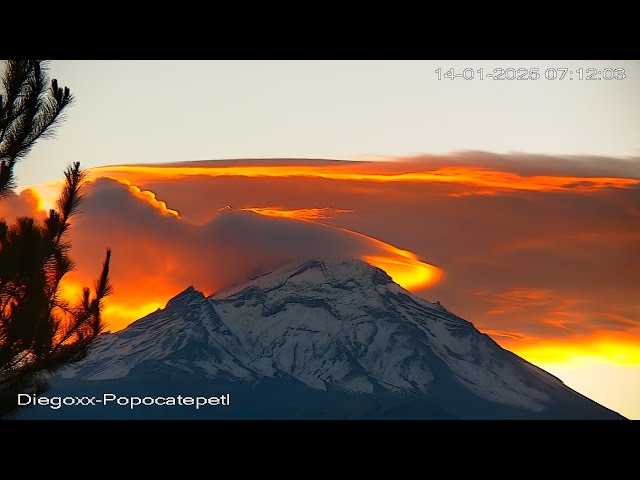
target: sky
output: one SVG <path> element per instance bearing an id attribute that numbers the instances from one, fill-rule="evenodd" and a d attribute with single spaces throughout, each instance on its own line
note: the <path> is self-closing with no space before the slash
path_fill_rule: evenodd
<path id="1" fill-rule="evenodd" d="M 620 157 L 640 156 L 637 127 L 640 122 L 640 61 L 447 61 L 50 61 L 50 74 L 72 90 L 77 100 L 55 142 L 41 142 L 16 172 L 22 184 L 41 183 L 59 177 L 61 166 L 76 160 L 86 167 L 116 164 L 240 158 L 372 158 L 473 151 L 600 155 Z M 567 68 L 575 73 L 562 80 L 485 80 L 456 78 L 438 80 L 435 70 L 462 72 L 465 67 L 489 72 L 496 68 L 537 68 L 544 73 L 549 68 Z M 625 68 L 624 80 L 577 80 L 577 69 Z"/>
<path id="2" fill-rule="evenodd" d="M 344 255 L 361 258 L 388 271 L 399 284 L 430 301 L 438 301 L 511 350 L 556 375 L 573 388 L 630 418 L 640 418 L 640 207 L 640 145 L 636 136 L 640 123 L 640 62 L 444 62 L 111 62 L 50 62 L 50 75 L 71 88 L 77 99 L 53 139 L 42 140 L 16 169 L 20 193 L 0 203 L 0 216 L 41 215 L 57 196 L 63 166 L 78 159 L 90 174 L 81 214 L 72 222 L 71 239 L 78 268 L 68 277 L 64 292 L 71 297 L 98 274 L 106 246 L 113 248 L 112 270 L 115 293 L 105 304 L 105 315 L 113 331 L 164 305 L 167 300 L 191 284 L 208 294 L 285 263 L 311 256 Z M 625 80 L 437 80 L 435 69 L 498 68 L 625 68 Z M 319 159 L 347 159 L 360 161 L 334 162 Z"/>

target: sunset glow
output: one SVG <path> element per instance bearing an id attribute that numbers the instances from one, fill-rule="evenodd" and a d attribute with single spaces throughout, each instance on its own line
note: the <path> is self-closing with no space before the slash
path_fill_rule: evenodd
<path id="1" fill-rule="evenodd" d="M 543 364 L 547 365 L 556 364 L 566 366 L 579 367 L 596 363 L 602 363 L 620 365 L 640 365 L 640 338 L 624 336 L 617 338 L 607 335 L 591 339 L 569 340 L 561 342 L 556 341 L 534 340 L 519 346 L 508 346 L 511 342 L 501 342 L 519 355 L 535 364 Z"/>
<path id="2" fill-rule="evenodd" d="M 343 229 L 350 234 L 354 234 L 371 242 L 388 254 L 386 255 L 361 255 L 362 260 L 385 271 L 392 277 L 394 281 L 408 290 L 426 288 L 434 284 L 440 279 L 442 272 L 438 267 L 420 261 L 415 253 L 397 248 L 393 246 L 359 233 Z M 348 213 L 353 211 L 327 208 L 317 209 L 307 209 L 289 210 L 278 207 L 268 208 L 248 208 L 242 209 L 263 215 L 279 217 L 293 218 L 306 221 L 330 218 L 337 213 Z"/>
<path id="3" fill-rule="evenodd" d="M 423 182 L 450 183 L 501 190 L 545 191 L 561 191 L 568 190 L 589 192 L 604 188 L 629 188 L 640 183 L 638 179 L 610 177 L 544 176 L 523 176 L 512 173 L 472 167 L 442 167 L 430 171 L 380 172 L 378 163 L 355 163 L 345 162 L 344 166 L 302 166 L 283 165 L 215 167 L 136 166 L 128 165 L 119 166 L 98 167 L 91 170 L 91 176 L 98 176 L 106 174 L 132 179 L 135 183 L 137 178 L 152 179 L 178 178 L 188 176 L 230 177 L 234 176 L 253 177 L 306 177 L 367 182 Z"/>
<path id="4" fill-rule="evenodd" d="M 437 267 L 423 263 L 415 258 L 407 257 L 406 261 L 392 257 L 370 256 L 366 256 L 362 259 L 372 265 L 384 270 L 392 277 L 394 281 L 408 290 L 427 287 L 437 282 L 441 275 L 441 271 Z"/>
<path id="5" fill-rule="evenodd" d="M 143 190 L 139 187 L 135 185 L 132 185 L 130 181 L 126 180 L 118 180 L 122 183 L 128 186 L 131 191 L 136 197 L 144 201 L 150 205 L 157 209 L 164 215 L 172 215 L 179 218 L 179 212 L 175 210 L 168 208 L 165 202 L 157 199 L 155 193 L 147 190 Z"/>
<path id="6" fill-rule="evenodd" d="M 293 209 L 288 209 L 277 206 L 272 206 L 270 207 L 245 207 L 241 209 L 244 211 L 249 211 L 263 215 L 278 217 L 298 219 L 299 220 L 312 220 L 327 219 L 339 214 L 353 212 L 351 210 L 328 208 L 315 208 Z"/>
<path id="7" fill-rule="evenodd" d="M 224 409 L 206 410 L 212 418 L 226 417 L 249 406 L 252 418 L 306 415 L 329 416 L 410 418 L 640 418 L 640 60 L 358 60 L 213 60 L 53 61 L 9 60 L 0 62 L 0 118 L 0 252 L 2 379 L 40 371 L 54 364 L 51 393 L 88 395 L 103 386 L 143 396 L 189 387 L 203 395 L 231 385 L 230 396 L 253 392 Z M 139 418 L 195 413 L 151 408 Z M 67 343 L 64 349 L 50 345 L 50 332 Z M 84 288 L 91 290 L 90 308 L 82 304 Z M 117 406 L 97 413 L 117 419 Z M 73 418 L 93 412 L 68 409 Z M 77 365 L 55 365 L 84 356 Z"/>
<path id="8" fill-rule="evenodd" d="M 472 158 L 462 165 L 438 164 L 438 159 L 316 164 L 312 161 L 263 162 L 223 162 L 223 166 L 115 166 L 90 169 L 82 211 L 89 213 L 100 207 L 99 223 L 88 222 L 92 215 L 80 215 L 72 227 L 72 240 L 80 268 L 69 276 L 62 292 L 66 298 L 77 299 L 83 285 L 91 285 L 104 246 L 112 246 L 115 293 L 106 300 L 103 315 L 110 331 L 117 331 L 159 308 L 191 283 L 206 295 L 296 259 L 332 253 L 358 258 L 386 271 L 399 285 L 431 301 L 440 300 L 445 307 L 472 322 L 506 348 L 553 373 L 558 370 L 569 383 L 589 378 L 581 373 L 605 365 L 640 369 L 640 326 L 632 293 L 639 263 L 627 260 L 634 256 L 640 260 L 636 231 L 637 212 L 630 206 L 640 191 L 640 181 L 634 176 L 603 176 L 559 172 L 541 165 L 554 174 L 526 174 L 480 163 L 474 166 Z M 25 188 L 20 199 L 38 210 L 54 206 L 60 182 Z M 606 206 L 609 210 L 594 223 L 591 211 Z M 618 285 L 613 291 L 601 287 L 606 283 Z M 564 201 L 549 200 L 562 194 Z M 596 391 L 603 387 L 587 382 Z"/>

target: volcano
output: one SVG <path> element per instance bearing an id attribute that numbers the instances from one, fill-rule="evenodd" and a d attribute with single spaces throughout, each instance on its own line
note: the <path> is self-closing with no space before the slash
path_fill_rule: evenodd
<path id="1" fill-rule="evenodd" d="M 228 396 L 230 405 L 198 408 L 191 406 L 140 406 L 134 410 L 117 404 L 52 408 L 41 406 L 19 408 L 17 418 L 86 418 L 95 419 L 182 418 L 205 419 L 620 419 L 624 418 L 567 387 L 562 381 L 505 349 L 464 320 L 437 303 L 431 303 L 406 291 L 382 270 L 357 260 L 323 260 L 288 266 L 208 297 L 191 286 L 169 301 L 165 307 L 138 320 L 122 331 L 100 335 L 83 359 L 58 369 L 48 380 L 47 396 L 102 396 L 106 393 L 121 396 Z"/>

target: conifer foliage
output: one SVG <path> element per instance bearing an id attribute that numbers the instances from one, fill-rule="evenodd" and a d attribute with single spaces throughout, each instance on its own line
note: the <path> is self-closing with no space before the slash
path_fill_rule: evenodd
<path id="1" fill-rule="evenodd" d="M 66 238 L 72 216 L 77 213 L 82 197 L 82 186 L 85 175 L 77 161 L 66 168 L 65 183 L 55 209 L 51 209 L 43 222 L 27 217 L 18 218 L 11 224 L 0 218 L 0 416 L 16 406 L 18 392 L 41 385 L 40 372 L 53 370 L 61 364 L 81 357 L 89 344 L 104 328 L 101 313 L 104 298 L 110 294 L 109 267 L 111 251 L 107 249 L 101 274 L 92 289 L 84 288 L 76 302 L 71 302 L 61 296 L 61 282 L 64 276 L 74 268 L 74 261 L 69 257 L 70 245 Z M 0 82 L 0 198 L 10 195 L 14 186 L 14 165 L 23 159 L 38 139 L 49 136 L 73 98 L 68 88 L 60 88 L 56 80 L 48 81 L 42 61 L 7 61 Z"/>

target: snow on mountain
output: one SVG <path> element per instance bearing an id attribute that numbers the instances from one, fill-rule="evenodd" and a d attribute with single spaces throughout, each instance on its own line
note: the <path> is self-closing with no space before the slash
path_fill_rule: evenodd
<path id="1" fill-rule="evenodd" d="M 61 368 L 50 382 L 54 394 L 75 391 L 134 391 L 148 389 L 161 392 L 169 388 L 192 389 L 235 388 L 246 401 L 226 414 L 234 418 L 503 418 L 623 418 L 568 388 L 558 379 L 497 345 L 492 339 L 441 306 L 420 299 L 393 282 L 385 272 L 360 261 L 323 260 L 290 266 L 208 297 L 190 287 L 169 301 L 165 309 L 156 311 L 114 334 L 105 334 L 95 341 L 85 359 Z M 272 398 L 287 398 L 276 405 L 262 406 L 257 400 Z M 43 414 L 43 409 L 28 409 L 24 415 Z"/>

